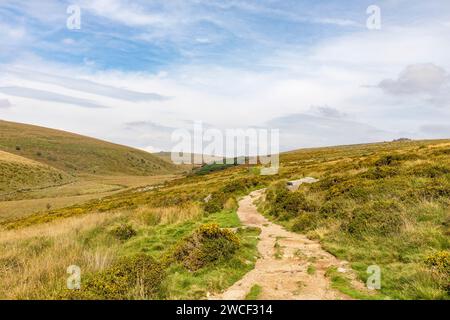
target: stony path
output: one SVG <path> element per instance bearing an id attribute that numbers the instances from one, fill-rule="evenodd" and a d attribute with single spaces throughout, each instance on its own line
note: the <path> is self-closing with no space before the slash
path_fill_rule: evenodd
<path id="1" fill-rule="evenodd" d="M 322 249 L 319 243 L 310 240 L 305 236 L 287 231 L 282 227 L 269 221 L 258 212 L 253 202 L 263 195 L 264 189 L 252 193 L 242 199 L 239 203 L 238 215 L 243 225 L 261 228 L 260 240 L 258 246 L 260 257 L 257 261 L 254 269 L 220 295 L 210 299 L 240 300 L 246 297 L 253 285 L 259 285 L 263 289 L 258 299 L 315 300 L 325 299 L 329 300 L 340 299 L 350 299 L 349 297 L 331 288 L 330 280 L 325 275 L 326 270 L 333 265 L 345 271 L 346 262 L 342 262 Z"/>

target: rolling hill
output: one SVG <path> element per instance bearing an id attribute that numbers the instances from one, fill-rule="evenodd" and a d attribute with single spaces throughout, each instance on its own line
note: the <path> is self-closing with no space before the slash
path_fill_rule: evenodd
<path id="1" fill-rule="evenodd" d="M 73 180 L 73 177 L 60 170 L 54 168 L 29 159 L 6 152 L 0 151 L 0 198 L 6 194 L 18 191 L 23 191 L 65 184 Z"/>
<path id="2" fill-rule="evenodd" d="M 72 174 L 122 175 L 135 175 L 140 176 L 173 173 L 179 170 L 176 166 L 144 151 L 92 138 L 68 132 L 31 125 L 4 121 L 0 121 L 0 150 L 34 160 Z"/>

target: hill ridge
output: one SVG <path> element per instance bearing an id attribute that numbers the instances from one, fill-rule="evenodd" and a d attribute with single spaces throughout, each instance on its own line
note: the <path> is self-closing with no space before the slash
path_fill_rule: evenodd
<path id="1" fill-rule="evenodd" d="M 30 159 L 56 168 L 72 174 L 83 173 L 93 174 L 136 175 L 151 175 L 177 172 L 179 170 L 176 166 L 142 150 L 90 137 L 76 133 L 29 124 L 18 123 L 0 120 L 0 150 Z"/>

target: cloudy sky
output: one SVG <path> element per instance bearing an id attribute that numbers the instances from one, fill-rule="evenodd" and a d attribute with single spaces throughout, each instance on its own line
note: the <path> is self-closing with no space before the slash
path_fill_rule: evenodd
<path id="1" fill-rule="evenodd" d="M 450 0 L 322 1 L 282 0 L 162 0 L 158 1 L 106 0 L 41 1 L 0 0 L 0 119 L 41 125 L 75 132 L 149 150 L 169 150 L 173 144 L 170 137 L 175 128 L 191 128 L 193 121 L 202 121 L 207 127 L 220 128 L 280 128 L 281 149 L 381 141 L 402 137 L 417 138 L 450 138 Z M 381 10 L 381 30 L 367 29 L 367 7 L 377 5 Z M 69 5 L 79 5 L 81 12 L 81 30 L 67 28 L 68 10 Z"/>

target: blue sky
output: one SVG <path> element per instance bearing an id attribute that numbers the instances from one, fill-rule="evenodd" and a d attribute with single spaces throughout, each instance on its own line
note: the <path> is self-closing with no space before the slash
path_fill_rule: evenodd
<path id="1" fill-rule="evenodd" d="M 12 45 L 10 49 L 17 48 L 28 51 L 52 61 L 78 65 L 86 59 L 97 62 L 97 67 L 107 69 L 156 71 L 171 65 L 197 62 L 237 66 L 245 66 L 248 59 L 257 59 L 284 46 L 307 46 L 315 41 L 365 27 L 365 9 L 372 3 L 363 1 L 349 1 L 344 7 L 337 1 L 320 2 L 316 1 L 185 1 L 149 1 L 116 1 L 77 2 L 69 1 L 41 1 L 29 4 L 25 1 L 5 1 L 0 10 L 2 23 L 14 28 L 27 30 L 27 35 L 32 41 Z M 64 24 L 67 18 L 66 9 L 71 4 L 79 4 L 82 9 L 82 30 L 68 30 Z M 7 61 L 15 58 L 17 53 L 11 50 L 2 52 L 2 60 Z M 75 43 L 68 48 L 67 43 L 68 38 Z"/>
<path id="2" fill-rule="evenodd" d="M 0 118 L 43 125 L 77 132 L 150 150 L 170 149 L 170 131 L 198 120 L 217 128 L 258 126 L 280 128 L 283 149 L 303 147 L 388 140 L 402 136 L 417 138 L 450 137 L 449 105 L 450 35 L 450 2 L 445 0 L 427 1 L 386 0 L 382 1 L 242 1 L 189 0 L 159 1 L 104 0 L 82 1 L 39 1 L 1 0 L 0 8 Z M 70 30 L 66 27 L 67 7 L 75 4 L 81 8 L 81 30 Z M 366 8 L 374 4 L 381 8 L 381 30 L 368 30 Z"/>

